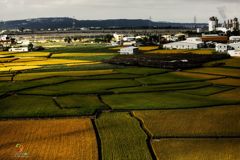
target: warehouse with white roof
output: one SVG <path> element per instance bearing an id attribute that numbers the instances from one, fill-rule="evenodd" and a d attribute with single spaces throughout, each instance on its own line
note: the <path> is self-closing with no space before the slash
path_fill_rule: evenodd
<path id="1" fill-rule="evenodd" d="M 204 45 L 204 43 L 203 43 L 201 38 L 197 37 L 193 37 L 191 38 L 187 38 L 187 40 L 183 41 L 176 42 L 165 44 L 164 43 L 163 48 L 168 49 L 198 49 L 203 47 Z"/>

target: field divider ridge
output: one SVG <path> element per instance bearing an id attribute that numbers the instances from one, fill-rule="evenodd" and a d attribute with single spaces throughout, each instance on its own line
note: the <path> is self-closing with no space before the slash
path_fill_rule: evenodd
<path id="1" fill-rule="evenodd" d="M 141 120 L 137 117 L 135 115 L 133 111 L 130 111 L 129 113 L 131 117 L 132 117 L 138 121 L 141 128 L 145 133 L 147 136 L 147 144 L 148 148 L 153 160 L 157 160 L 157 157 L 155 152 L 153 148 L 151 143 L 153 139 L 152 140 L 153 136 L 149 130 L 145 127 L 143 121 Z"/>

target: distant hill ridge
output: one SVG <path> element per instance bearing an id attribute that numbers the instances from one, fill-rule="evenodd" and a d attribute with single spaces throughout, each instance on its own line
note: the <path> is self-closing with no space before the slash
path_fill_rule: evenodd
<path id="1" fill-rule="evenodd" d="M 154 22 L 149 20 L 137 19 L 118 19 L 96 20 L 79 20 L 71 18 L 65 17 L 52 17 L 48 18 L 39 18 L 20 20 L 14 20 L 2 22 L 0 22 L 0 29 L 18 29 L 22 28 L 35 29 L 45 29 L 52 28 L 50 29 L 65 28 L 72 28 L 73 26 L 77 28 L 87 27 L 91 27 L 112 28 L 139 28 L 148 27 L 169 28 L 191 28 L 195 25 L 192 23 L 182 23 L 160 22 Z M 197 24 L 197 26 L 205 26 L 208 24 Z"/>

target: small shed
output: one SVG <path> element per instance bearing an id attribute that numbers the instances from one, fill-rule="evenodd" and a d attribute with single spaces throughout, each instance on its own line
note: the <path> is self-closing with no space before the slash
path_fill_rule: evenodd
<path id="1" fill-rule="evenodd" d="M 138 47 L 131 46 L 129 47 L 125 47 L 121 49 L 120 50 L 120 54 L 123 55 L 132 55 L 140 53 L 139 52 L 139 51 Z"/>

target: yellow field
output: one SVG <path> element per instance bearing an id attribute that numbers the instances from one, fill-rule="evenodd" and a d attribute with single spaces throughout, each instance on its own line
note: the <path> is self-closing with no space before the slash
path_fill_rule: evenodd
<path id="1" fill-rule="evenodd" d="M 7 77 L 11 76 L 11 74 L 0 74 L 0 77 Z"/>
<path id="2" fill-rule="evenodd" d="M 139 50 L 142 51 L 148 51 L 155 50 L 159 48 L 158 46 L 143 46 L 139 47 Z"/>
<path id="3" fill-rule="evenodd" d="M 90 65 L 101 64 L 103 62 L 88 62 L 86 63 L 78 63 L 66 64 L 66 66 L 75 66 L 86 65 Z"/>
<path id="4" fill-rule="evenodd" d="M 163 139 L 159 140 L 155 140 L 152 142 L 153 148 L 157 156 L 158 160 L 235 160 L 239 159 L 240 155 L 240 139 Z"/>
<path id="5" fill-rule="evenodd" d="M 182 49 L 184 50 L 175 49 L 169 50 L 162 49 L 160 50 L 156 50 L 147 52 L 147 53 L 162 54 L 182 54 L 186 53 L 201 54 L 213 54 L 211 53 L 215 50 L 209 50 L 211 49 L 207 50 L 199 50 L 201 49 L 197 50 L 188 50 L 184 49 L 186 50 Z"/>
<path id="6" fill-rule="evenodd" d="M 28 52 L 26 53 L 11 53 L 8 55 L 12 55 L 16 57 L 45 57 L 49 56 L 50 53 L 46 52 Z"/>
<path id="7" fill-rule="evenodd" d="M 211 97 L 219 98 L 231 100 L 236 100 L 240 101 L 240 88 L 238 88 L 228 91 L 217 94 L 210 96 Z"/>
<path id="8" fill-rule="evenodd" d="M 147 52 L 148 53 L 161 54 L 175 54 L 184 53 L 190 50 L 179 50 L 175 49 L 171 50 L 166 50 L 160 49 L 162 50 L 158 50 Z"/>
<path id="9" fill-rule="evenodd" d="M 212 49 L 200 49 L 198 50 L 191 50 L 191 53 L 200 54 L 211 54 L 216 50 Z"/>
<path id="10" fill-rule="evenodd" d="M 191 72 L 202 73 L 209 74 L 220 75 L 227 76 L 240 77 L 240 69 L 220 68 L 207 67 L 205 68 L 200 68 L 188 70 L 186 71 Z"/>
<path id="11" fill-rule="evenodd" d="M 211 79 L 224 77 L 222 76 L 215 75 L 201 74 L 197 73 L 183 72 L 174 72 L 174 74 L 181 76 L 193 78 L 206 79 Z"/>
<path id="12" fill-rule="evenodd" d="M 140 46 L 139 49 L 141 51 L 145 51 L 143 52 L 155 50 L 159 48 L 158 46 Z M 110 48 L 110 50 L 119 50 L 125 47 L 113 47 L 115 48 Z"/>
<path id="13" fill-rule="evenodd" d="M 210 67 L 215 64 L 218 63 L 225 63 L 224 66 L 236 67 L 240 67 L 240 58 L 233 57 L 235 58 L 225 59 L 227 60 L 222 60 L 211 62 L 204 64 L 204 66 L 209 67 Z"/>
<path id="14" fill-rule="evenodd" d="M 3 66 L 5 67 L 1 66 L 0 68 L 0 72 L 4 72 L 19 71 L 32 69 L 39 68 L 42 66 L 37 66 L 31 65 L 33 66 Z"/>
<path id="15" fill-rule="evenodd" d="M 6 63 L 14 61 L 18 59 L 19 58 L 0 58 L 0 63 Z"/>
<path id="16" fill-rule="evenodd" d="M 138 111 L 134 112 L 135 116 L 139 118 L 144 124 L 144 125 L 149 131 L 152 135 L 157 137 L 174 136 L 174 137 L 189 136 L 240 136 L 240 124 L 238 120 L 240 113 L 240 105 L 236 106 L 231 106 L 215 107 L 199 109 L 175 110 L 150 111 Z"/>
<path id="17" fill-rule="evenodd" d="M 6 55 L 14 53 L 12 52 L 4 51 L 0 51 L 0 55 Z"/>
<path id="18" fill-rule="evenodd" d="M 21 57 L 21 58 L 14 61 L 12 62 L 15 63 L 25 62 L 34 61 L 42 61 L 47 60 L 47 58 L 41 57 Z"/>
<path id="19" fill-rule="evenodd" d="M 236 86 L 240 87 L 240 79 L 228 78 L 225 78 L 221 79 L 208 81 L 214 84 L 228 85 L 232 86 Z"/>
<path id="20" fill-rule="evenodd" d="M 111 50 L 119 50 L 124 47 L 119 46 L 121 47 L 117 47 L 109 48 Z"/>
<path id="21" fill-rule="evenodd" d="M 116 54 L 106 53 L 63 53 L 59 54 L 54 54 L 53 53 L 52 58 L 61 57 L 84 57 L 99 56 L 109 56 L 107 55 L 111 56 L 109 55 L 114 55 Z"/>
<path id="22" fill-rule="evenodd" d="M 89 71 L 91 70 L 87 71 L 72 71 L 56 72 L 48 72 L 32 73 L 26 73 L 18 74 L 15 78 L 15 80 L 29 80 L 43 78 L 59 76 L 59 77 L 62 76 L 86 76 L 95 75 L 112 74 L 113 72 L 113 70 L 109 69 L 111 70 L 95 70 Z"/>
<path id="23" fill-rule="evenodd" d="M 11 76 L 7 77 L 4 77 L 0 76 L 0 81 L 10 81 L 11 80 Z"/>
<path id="24" fill-rule="evenodd" d="M 98 159 L 98 152 L 97 143 L 93 127 L 90 119 L 85 119 L 70 119 L 48 120 L 36 120 L 0 121 L 0 145 L 1 143 L 0 151 L 0 155 L 1 159 L 13 160 L 17 159 L 42 160 L 48 160 L 52 159 L 59 160 L 68 160 L 72 159 L 77 160 L 94 160 Z M 18 149 L 22 148 L 22 150 Z"/>
<path id="25" fill-rule="evenodd" d="M 80 60 L 76 60 L 60 59 L 47 59 L 43 61 L 31 61 L 23 62 L 7 63 L 1 63 L 5 66 L 30 66 L 37 65 L 41 66 L 46 65 L 52 65 L 65 64 L 80 63 L 90 63 L 93 61 Z"/>

